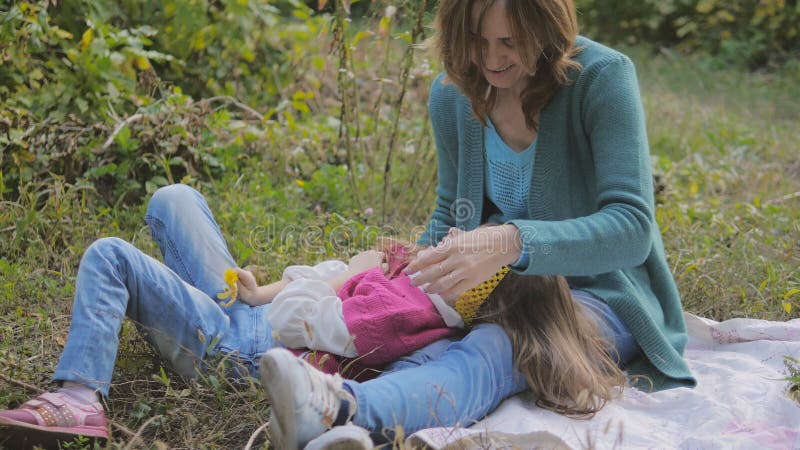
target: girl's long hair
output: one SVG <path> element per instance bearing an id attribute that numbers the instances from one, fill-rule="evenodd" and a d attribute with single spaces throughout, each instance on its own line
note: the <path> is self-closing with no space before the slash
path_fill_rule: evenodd
<path id="1" fill-rule="evenodd" d="M 573 299 L 567 281 L 561 276 L 544 276 L 520 275 L 511 271 L 492 293 L 481 311 L 482 320 L 495 323 L 503 327 L 510 337 L 517 367 L 526 378 L 527 383 L 537 399 L 537 405 L 567 415 L 579 417 L 592 416 L 621 391 L 626 378 L 610 354 L 611 344 L 602 338 L 598 326 L 583 306 Z"/>
<path id="2" fill-rule="evenodd" d="M 491 87 L 474 61 L 482 58 L 481 44 L 478 40 L 481 34 L 479 20 L 476 39 L 471 28 L 472 11 L 474 7 L 480 8 L 480 19 L 495 1 L 504 1 L 512 37 L 526 72 L 531 74 L 521 97 L 526 126 L 533 131 L 538 130 L 537 115 L 559 87 L 569 83 L 572 71 L 580 70 L 580 64 L 573 59 L 578 50 L 574 46 L 578 31 L 575 8 L 572 0 L 441 0 L 437 12 L 435 22 L 436 32 L 430 44 L 437 52 L 448 78 L 470 99 L 474 113 L 484 125 L 497 100 L 497 91 Z"/>

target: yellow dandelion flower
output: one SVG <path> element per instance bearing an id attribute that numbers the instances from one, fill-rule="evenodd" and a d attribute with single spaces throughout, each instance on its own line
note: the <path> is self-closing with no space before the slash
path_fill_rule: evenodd
<path id="1" fill-rule="evenodd" d="M 222 307 L 229 307 L 237 300 L 238 292 L 238 287 L 237 283 L 238 279 L 238 274 L 233 268 L 227 268 L 224 274 L 224 279 L 227 285 L 226 290 L 216 295 L 219 300 L 229 299 L 226 303 L 222 303 Z"/>

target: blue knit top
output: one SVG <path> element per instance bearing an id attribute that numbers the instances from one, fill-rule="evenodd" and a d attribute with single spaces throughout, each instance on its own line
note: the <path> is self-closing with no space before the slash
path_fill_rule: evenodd
<path id="1" fill-rule="evenodd" d="M 566 276 L 571 287 L 591 292 L 606 302 L 629 328 L 642 350 L 642 355 L 627 365 L 626 370 L 633 375 L 645 375 L 632 380 L 638 387 L 655 390 L 680 386 L 694 386 L 696 382 L 682 356 L 687 339 L 680 298 L 665 256 L 663 244 L 656 220 L 651 168 L 644 113 L 634 66 L 627 56 L 580 36 L 575 45 L 581 49 L 576 58 L 583 68 L 573 74 L 572 83 L 559 89 L 540 112 L 538 132 L 525 216 L 511 221 L 519 229 L 528 263 L 517 271 L 528 274 L 557 274 Z M 429 97 L 429 109 L 438 158 L 438 180 L 436 205 L 429 223 L 418 243 L 435 246 L 454 226 L 470 231 L 487 220 L 484 152 L 486 135 L 483 127 L 473 114 L 469 100 L 441 74 L 434 82 Z"/>
<path id="2" fill-rule="evenodd" d="M 533 155 L 536 141 L 520 152 L 515 151 L 504 142 L 489 119 L 484 130 L 485 136 L 485 150 L 486 196 L 499 208 L 500 212 L 491 222 L 502 223 L 512 219 L 526 218 L 528 209 L 528 197 L 533 166 Z"/>

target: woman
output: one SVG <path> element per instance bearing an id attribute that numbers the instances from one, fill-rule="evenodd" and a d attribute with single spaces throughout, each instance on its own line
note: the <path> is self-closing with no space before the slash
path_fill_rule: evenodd
<path id="1" fill-rule="evenodd" d="M 440 243 L 453 226 L 467 231 L 421 253 L 407 268 L 429 292 L 446 295 L 465 291 L 506 265 L 523 274 L 560 274 L 566 276 L 574 297 L 588 299 L 600 313 L 597 323 L 613 343 L 611 351 L 637 387 L 653 390 L 696 384 L 681 354 L 687 340 L 679 295 L 668 267 L 654 212 L 654 198 L 644 115 L 633 64 L 626 56 L 578 35 L 574 6 L 571 0 L 442 0 L 437 11 L 435 44 L 446 72 L 436 79 L 430 93 L 429 110 L 437 148 L 439 181 L 435 211 L 419 244 L 430 246 Z M 310 441 L 318 447 L 350 437 L 327 429 L 351 422 L 379 436 L 401 425 L 406 434 L 433 425 L 469 425 L 495 408 L 504 399 L 528 387 L 515 364 L 510 338 L 498 324 L 481 324 L 460 340 L 442 340 L 395 364 L 391 372 L 363 384 L 322 374 L 283 350 L 271 350 L 262 358 L 261 377 L 274 406 L 270 433 L 279 448 L 296 448 Z M 500 223 L 494 227 L 478 227 L 485 222 Z"/>

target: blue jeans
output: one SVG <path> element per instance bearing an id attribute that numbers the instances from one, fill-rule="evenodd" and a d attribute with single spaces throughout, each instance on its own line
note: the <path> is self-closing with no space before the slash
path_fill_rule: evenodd
<path id="1" fill-rule="evenodd" d="M 55 380 L 81 382 L 107 395 L 119 344 L 118 336 L 125 316 L 129 318 L 168 364 L 184 378 L 195 378 L 209 357 L 222 353 L 231 357 L 241 376 L 257 376 L 258 359 L 266 350 L 275 345 L 265 314 L 269 306 L 252 307 L 238 301 L 226 309 L 216 301 L 216 294 L 225 290 L 224 271 L 236 265 L 202 194 L 185 185 L 173 185 L 158 190 L 150 201 L 145 219 L 163 256 L 164 263 L 157 261 L 126 242 L 116 238 L 103 238 L 93 243 L 84 254 L 78 271 L 72 321 L 67 342 L 54 375 Z"/>
<path id="2" fill-rule="evenodd" d="M 232 357 L 244 369 L 239 375 L 256 375 L 259 356 L 276 344 L 265 316 L 270 305 L 254 307 L 238 302 L 226 309 L 216 302 L 216 294 L 225 290 L 224 270 L 235 265 L 203 196 L 187 186 L 175 185 L 158 190 L 151 199 L 145 219 L 163 255 L 164 263 L 149 257 L 125 241 L 114 238 L 99 239 L 88 248 L 79 266 L 71 327 L 66 345 L 54 375 L 56 380 L 81 382 L 107 395 L 119 344 L 118 336 L 124 317 L 129 318 L 173 369 L 186 378 L 195 378 L 210 356 L 221 354 Z M 468 425 L 486 415 L 504 399 L 527 388 L 522 375 L 514 369 L 511 345 L 506 333 L 497 325 L 483 324 L 475 327 L 462 339 L 440 340 L 391 364 L 382 376 L 365 383 L 345 382 L 357 400 L 356 424 L 377 432 L 399 424 L 408 433 L 430 426 Z M 573 296 L 592 311 L 619 354 L 621 365 L 638 351 L 630 333 L 602 300 L 580 291 L 573 291 Z"/>
<path id="3" fill-rule="evenodd" d="M 496 324 L 478 324 L 462 339 L 454 338 L 437 341 L 391 364 L 381 376 L 363 383 L 347 380 L 344 384 L 354 396 L 357 404 L 356 414 L 353 420 L 356 424 L 373 432 L 372 437 L 378 442 L 393 438 L 393 428 L 399 424 L 407 435 L 423 428 L 438 426 L 469 426 L 493 410 L 505 399 L 528 388 L 522 374 L 514 368 L 511 342 L 503 329 Z M 572 290 L 573 298 L 581 303 L 596 320 L 606 338 L 614 348 L 612 352 L 621 366 L 638 354 L 639 349 L 628 329 L 602 300 L 585 291 Z"/>

